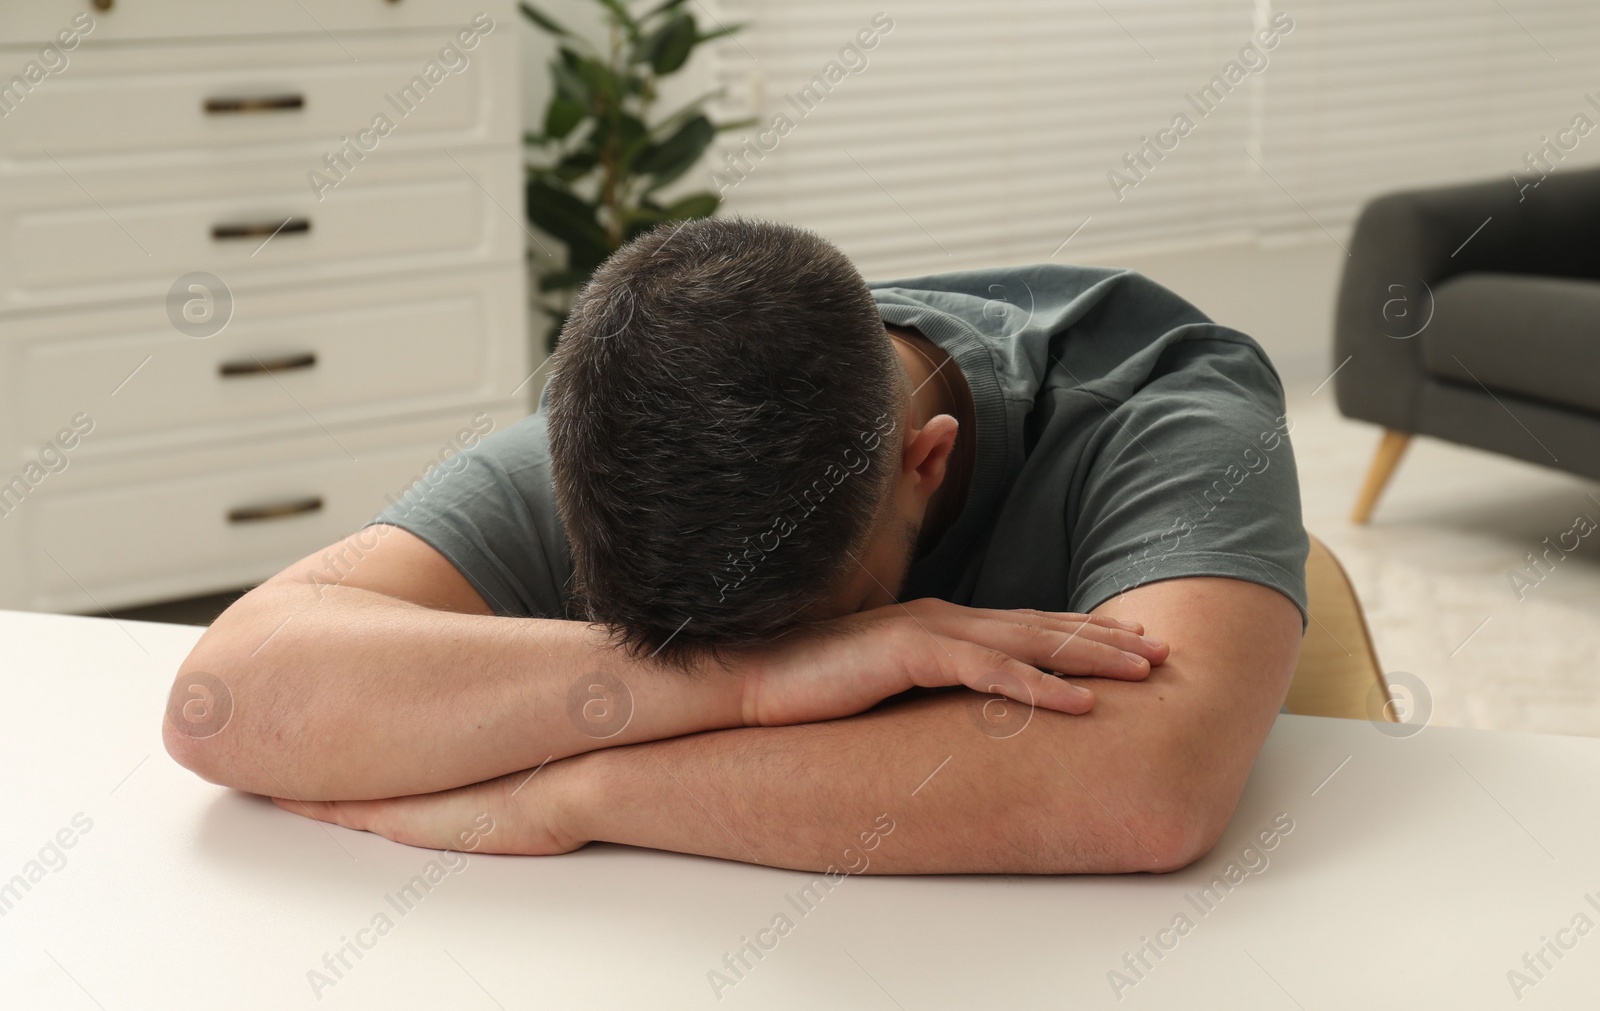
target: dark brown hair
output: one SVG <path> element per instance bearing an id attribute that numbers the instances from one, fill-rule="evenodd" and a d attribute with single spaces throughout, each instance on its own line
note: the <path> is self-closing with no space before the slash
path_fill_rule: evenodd
<path id="1" fill-rule="evenodd" d="M 810 230 L 759 220 L 724 218 L 665 225 L 627 244 L 601 265 L 575 302 L 555 353 L 546 408 L 556 495 L 575 566 L 568 613 L 609 627 L 614 641 L 636 656 L 653 655 L 687 669 L 699 658 L 761 641 L 788 626 L 847 578 L 885 509 L 897 459 L 907 381 L 865 282 L 843 252 Z"/>

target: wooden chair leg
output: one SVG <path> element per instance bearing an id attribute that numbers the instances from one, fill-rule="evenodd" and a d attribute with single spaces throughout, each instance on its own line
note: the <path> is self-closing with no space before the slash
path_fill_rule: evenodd
<path id="1" fill-rule="evenodd" d="M 1367 523 L 1378 500 L 1394 472 L 1412 438 L 1412 434 L 1391 430 L 1385 430 L 1352 513 L 1352 522 L 1363 525 Z"/>

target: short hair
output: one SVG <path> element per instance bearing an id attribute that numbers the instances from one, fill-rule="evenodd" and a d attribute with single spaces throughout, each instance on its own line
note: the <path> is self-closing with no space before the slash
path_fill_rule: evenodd
<path id="1" fill-rule="evenodd" d="M 781 223 L 723 217 L 663 225 L 625 245 L 600 266 L 576 298 L 554 353 L 546 407 L 555 493 L 575 567 L 567 602 L 569 617 L 607 625 L 612 644 L 688 671 L 701 658 L 765 641 L 843 585 L 890 506 L 900 447 L 900 419 L 909 399 L 907 379 L 865 281 L 843 252 L 813 232 Z"/>

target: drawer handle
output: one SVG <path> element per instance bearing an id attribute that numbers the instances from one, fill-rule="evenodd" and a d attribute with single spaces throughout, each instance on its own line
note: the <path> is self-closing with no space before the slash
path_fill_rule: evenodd
<path id="1" fill-rule="evenodd" d="M 310 368 L 316 364 L 317 358 L 315 353 L 307 352 L 263 360 L 255 357 L 219 363 L 219 375 L 225 378 L 253 375 L 271 374 Z"/>
<path id="2" fill-rule="evenodd" d="M 264 222 L 249 222 L 214 225 L 211 230 L 212 238 L 218 241 L 267 238 L 280 234 L 301 234 L 310 233 L 311 223 L 308 218 L 291 217 L 286 220 L 276 220 Z"/>
<path id="3" fill-rule="evenodd" d="M 227 514 L 227 521 L 231 524 L 240 524 L 275 520 L 321 512 L 325 502 L 319 495 L 307 498 L 292 500 L 268 505 L 230 509 Z"/>
<path id="4" fill-rule="evenodd" d="M 306 103 L 303 94 L 282 94 L 278 95 L 244 96 L 207 98 L 204 102 L 204 112 L 209 115 L 255 114 L 298 110 L 303 109 Z"/>

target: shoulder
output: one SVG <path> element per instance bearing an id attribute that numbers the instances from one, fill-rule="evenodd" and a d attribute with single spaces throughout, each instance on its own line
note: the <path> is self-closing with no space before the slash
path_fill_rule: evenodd
<path id="1" fill-rule="evenodd" d="M 1038 263 L 941 273 L 901 279 L 868 282 L 868 286 L 879 304 L 934 303 L 949 307 L 979 308 L 999 302 L 1046 314 L 1070 305 L 1086 306 L 1102 303 L 1129 303 L 1155 307 L 1191 322 L 1209 322 L 1208 318 L 1190 303 L 1140 272 L 1126 268 L 1047 263 Z"/>
<path id="2" fill-rule="evenodd" d="M 868 283 L 885 321 L 913 325 L 937 316 L 994 344 L 1052 342 L 1070 329 L 1083 343 L 1093 342 L 1122 359 L 1142 348 L 1193 340 L 1229 342 L 1250 350 L 1265 363 L 1265 356 L 1249 336 L 1218 324 L 1185 298 L 1141 273 L 1130 269 L 1066 264 L 1037 264 L 971 270 Z"/>
<path id="3" fill-rule="evenodd" d="M 553 616 L 560 613 L 571 563 L 565 530 L 559 514 L 550 464 L 547 421 L 543 414 L 530 415 L 496 430 L 490 423 L 472 445 L 432 461 L 406 492 L 379 515 L 376 520 L 408 531 L 449 559 L 498 614 Z"/>

